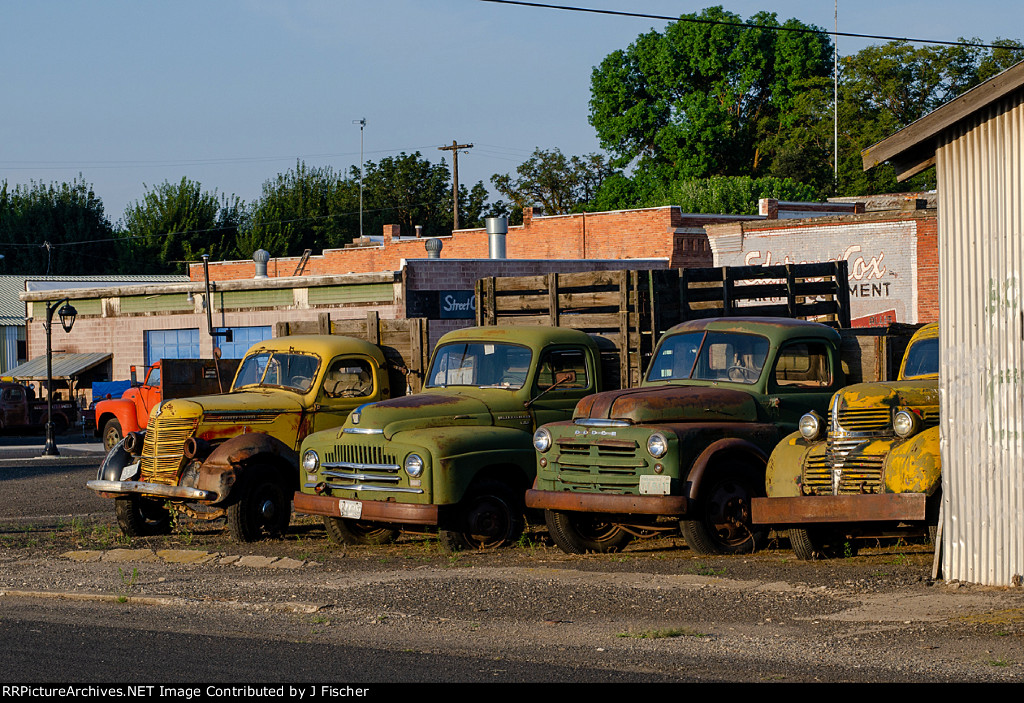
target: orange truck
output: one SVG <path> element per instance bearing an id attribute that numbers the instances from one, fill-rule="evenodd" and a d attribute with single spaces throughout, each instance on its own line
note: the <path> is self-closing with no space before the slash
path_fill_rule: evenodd
<path id="1" fill-rule="evenodd" d="M 216 394 L 229 388 L 240 360 L 184 359 L 162 359 L 146 369 L 145 380 L 141 383 L 137 382 L 136 367 L 131 367 L 132 382 L 130 388 L 118 399 L 101 400 L 95 407 L 95 435 L 102 438 L 105 447 L 108 451 L 118 444 L 126 434 L 146 429 L 150 412 L 163 400 L 167 399 Z M 220 381 L 215 363 L 219 363 Z"/>

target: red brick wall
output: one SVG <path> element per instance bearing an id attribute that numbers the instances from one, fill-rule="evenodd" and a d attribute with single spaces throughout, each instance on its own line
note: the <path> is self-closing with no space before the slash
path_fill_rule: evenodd
<path id="1" fill-rule="evenodd" d="M 918 321 L 924 323 L 939 321 L 939 267 L 937 219 L 918 221 L 917 232 L 918 292 Z"/>

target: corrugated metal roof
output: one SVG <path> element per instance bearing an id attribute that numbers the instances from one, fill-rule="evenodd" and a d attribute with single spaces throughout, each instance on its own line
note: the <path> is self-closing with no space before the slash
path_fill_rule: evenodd
<path id="1" fill-rule="evenodd" d="M 189 279 L 185 275 L 131 275 L 109 276 L 32 276 L 0 275 L 0 324 L 15 325 L 23 325 L 27 312 L 25 303 L 19 299 L 19 295 L 27 290 L 109 287 L 112 283 L 125 282 L 141 283 L 150 282 L 183 282 Z"/>
<path id="2" fill-rule="evenodd" d="M 54 352 L 52 356 L 53 379 L 69 379 L 110 359 L 113 354 L 104 352 L 90 353 L 76 353 Z M 10 370 L 5 375 L 20 381 L 28 380 L 43 381 L 47 380 L 47 369 L 46 356 L 44 355 L 26 362 Z"/>

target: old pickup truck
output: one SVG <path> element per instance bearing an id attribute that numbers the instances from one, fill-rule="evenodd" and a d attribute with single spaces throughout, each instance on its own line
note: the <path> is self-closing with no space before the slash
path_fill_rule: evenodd
<path id="1" fill-rule="evenodd" d="M 577 330 L 536 326 L 467 328 L 443 335 L 433 353 L 423 390 L 415 395 L 359 406 L 341 429 L 310 435 L 302 445 L 301 489 L 293 496 L 296 512 L 323 516 L 328 535 L 335 542 L 364 544 L 389 542 L 403 528 L 438 528 L 441 543 L 448 549 L 489 548 L 515 543 L 524 528 L 523 495 L 533 479 L 535 465 L 531 443 L 532 432 L 541 424 L 568 417 L 580 399 L 601 389 L 600 350 L 594 338 Z"/>
<path id="2" fill-rule="evenodd" d="M 115 500 L 115 509 L 122 532 L 130 536 L 168 532 L 171 527 L 171 508 L 195 517 L 212 519 L 226 514 L 231 537 L 241 542 L 279 535 L 289 526 L 292 496 L 298 483 L 298 447 L 307 434 L 341 425 L 355 406 L 391 397 L 394 387 L 403 394 L 406 388 L 390 382 L 384 354 L 379 346 L 359 339 L 336 335 L 278 337 L 254 345 L 243 358 L 228 394 L 165 400 L 152 410 L 147 431 L 129 434 L 109 452 L 89 488 Z"/>
<path id="3" fill-rule="evenodd" d="M 48 418 L 47 401 L 36 399 L 32 389 L 19 383 L 7 382 L 0 382 L 0 430 L 9 432 L 13 431 L 36 430 L 45 426 Z M 79 410 L 77 401 L 55 399 L 53 403 L 53 421 L 56 433 L 62 433 L 78 422 Z"/>
<path id="4" fill-rule="evenodd" d="M 801 418 L 798 431 L 785 438 L 772 453 L 766 472 L 766 497 L 754 499 L 752 506 L 754 524 L 788 529 L 791 545 L 798 558 L 810 559 L 855 551 L 857 537 L 880 537 L 934 529 L 937 524 L 940 493 L 938 355 L 938 326 L 932 323 L 920 329 L 910 341 L 896 381 L 855 384 L 842 389 L 830 400 L 827 416 L 811 412 Z"/>
<path id="5" fill-rule="evenodd" d="M 108 451 L 118 444 L 126 434 L 146 429 L 150 412 L 164 400 L 221 393 L 234 377 L 238 364 L 238 360 L 186 359 L 163 359 L 146 368 L 146 377 L 141 383 L 137 381 L 135 366 L 131 368 L 132 376 L 131 387 L 119 398 L 100 400 L 95 407 L 95 435 L 102 438 L 105 447 Z M 214 367 L 215 362 L 219 365 L 219 369 Z"/>
<path id="6" fill-rule="evenodd" d="M 619 551 L 637 535 L 652 534 L 666 518 L 676 519 L 690 549 L 702 554 L 752 552 L 763 544 L 767 530 L 751 523 L 750 500 L 764 493 L 764 472 L 771 449 L 797 426 L 798 419 L 809 409 L 824 411 L 830 396 L 845 383 L 840 357 L 840 335 L 835 329 L 818 323 L 790 319 L 734 317 L 691 321 L 673 327 L 661 339 L 641 387 L 588 396 L 577 405 L 572 419 L 543 426 L 534 435 L 537 464 L 536 482 L 526 496 L 527 507 L 543 509 L 551 538 L 567 553 Z"/>

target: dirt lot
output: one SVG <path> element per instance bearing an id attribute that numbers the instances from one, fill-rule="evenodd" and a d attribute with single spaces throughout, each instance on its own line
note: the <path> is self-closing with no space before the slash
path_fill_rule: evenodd
<path id="1" fill-rule="evenodd" d="M 708 558 L 690 554 L 680 537 L 638 542 L 617 555 L 568 556 L 549 544 L 542 530 L 531 531 L 517 547 L 486 553 L 446 554 L 430 536 L 410 536 L 389 547 L 332 548 L 317 520 L 296 518 L 287 539 L 250 545 L 231 544 L 221 524 L 183 522 L 172 537 L 126 541 L 111 520 L 79 518 L 46 527 L 8 523 L 0 527 L 0 599 L 61 597 L 178 613 L 174 627 L 192 627 L 218 611 L 257 616 L 264 632 L 271 621 L 280 636 L 381 647 L 397 652 L 444 652 L 534 663 L 537 681 L 544 681 L 544 663 L 598 667 L 649 675 L 650 680 L 731 681 L 1015 681 L 1024 680 L 1024 591 L 928 581 L 932 558 L 929 546 L 896 545 L 863 550 L 859 556 L 809 564 L 796 560 L 781 539 L 758 555 Z"/>

